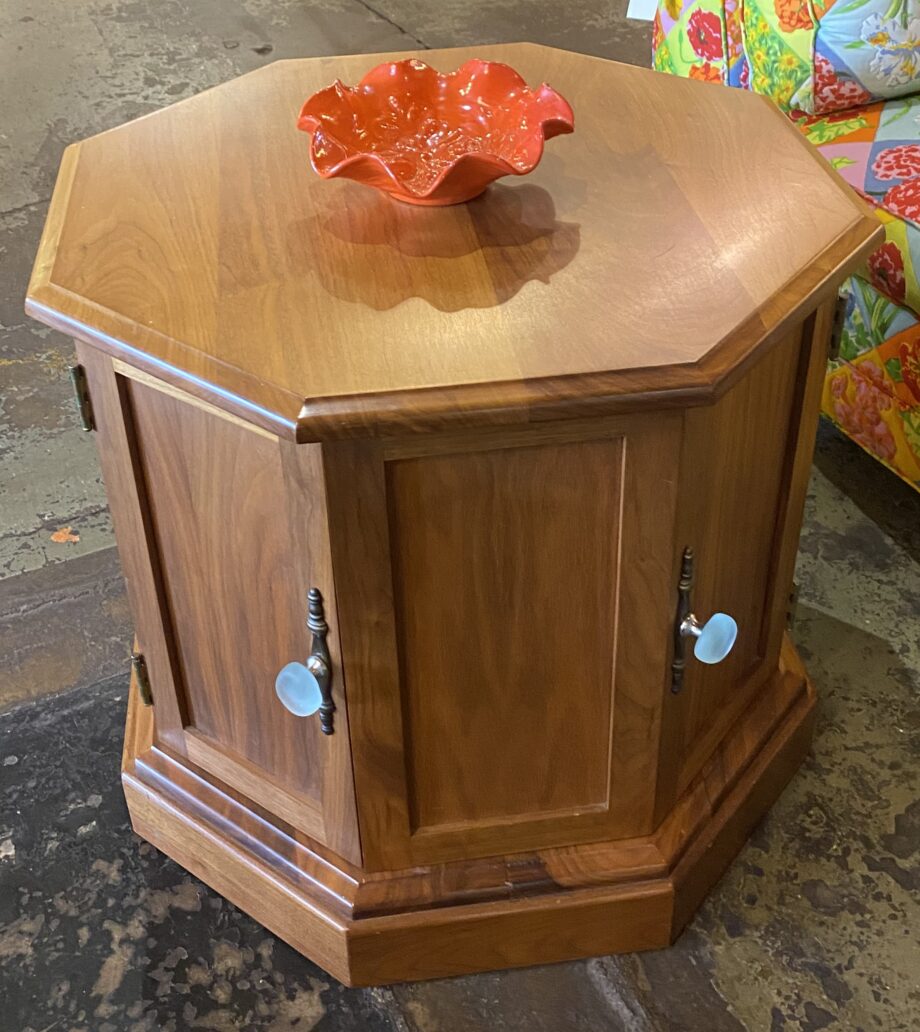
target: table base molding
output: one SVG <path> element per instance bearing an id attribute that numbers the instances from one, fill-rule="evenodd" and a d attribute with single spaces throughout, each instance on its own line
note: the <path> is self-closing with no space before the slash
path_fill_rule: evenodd
<path id="1" fill-rule="evenodd" d="M 153 745 L 153 714 L 131 690 L 125 744 L 123 782 L 133 826 L 137 833 L 347 985 L 360 986 L 446 976 L 663 947 L 675 939 L 809 752 L 816 695 L 788 638 L 777 670 L 653 836 L 371 874 L 332 857 L 297 833 L 265 819 L 235 795 Z"/>

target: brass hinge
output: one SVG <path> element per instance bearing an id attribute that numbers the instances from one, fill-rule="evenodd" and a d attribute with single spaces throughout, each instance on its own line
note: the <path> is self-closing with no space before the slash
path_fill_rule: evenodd
<path id="1" fill-rule="evenodd" d="M 831 332 L 828 343 L 828 357 L 830 361 L 836 360 L 839 356 L 847 309 L 850 297 L 849 293 L 840 293 L 837 299 Z"/>
<path id="2" fill-rule="evenodd" d="M 143 654 L 136 651 L 131 654 L 132 668 L 137 682 L 138 692 L 143 703 L 147 706 L 153 706 L 153 698 L 147 666 Z"/>
<path id="3" fill-rule="evenodd" d="M 78 364 L 70 367 L 70 373 L 82 425 L 83 431 L 92 431 L 96 429 L 92 404 L 89 392 L 88 383 L 84 367 Z"/>

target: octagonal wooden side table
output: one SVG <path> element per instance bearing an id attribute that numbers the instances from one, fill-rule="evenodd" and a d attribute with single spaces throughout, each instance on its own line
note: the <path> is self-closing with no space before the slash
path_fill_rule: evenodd
<path id="1" fill-rule="evenodd" d="M 420 54 L 444 71 L 473 55 L 510 62 L 532 83 L 548 80 L 574 104 L 576 134 L 553 142 L 533 176 L 499 183 L 468 205 L 419 211 L 348 182 L 322 182 L 307 169 L 307 140 L 293 127 L 303 97 L 337 77 L 354 82 L 378 57 L 284 61 L 69 148 L 65 154 L 27 300 L 29 313 L 77 338 L 77 379 L 87 428 L 95 429 L 138 634 L 122 778 L 135 830 L 346 983 L 379 983 L 662 946 L 674 939 L 809 749 L 815 695 L 784 630 L 836 286 L 881 237 L 881 226 L 777 111 L 759 97 L 542 47 L 514 45 Z"/>

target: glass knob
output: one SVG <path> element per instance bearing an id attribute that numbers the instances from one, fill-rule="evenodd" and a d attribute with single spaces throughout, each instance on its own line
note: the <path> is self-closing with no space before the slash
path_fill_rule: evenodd
<path id="1" fill-rule="evenodd" d="M 326 637 L 329 629 L 325 619 L 322 596 L 318 589 L 312 587 L 307 594 L 308 608 L 307 626 L 312 632 L 312 648 L 305 664 L 294 661 L 283 667 L 276 677 L 275 688 L 278 699 L 289 712 L 299 717 L 305 717 L 319 712 L 321 730 L 324 735 L 332 735 L 334 731 L 334 714 L 336 709 L 332 696 L 332 665 L 326 642 Z"/>
<path id="2" fill-rule="evenodd" d="M 323 695 L 317 678 L 309 668 L 300 662 L 292 662 L 284 666 L 277 676 L 275 683 L 275 691 L 282 705 L 295 716 L 302 717 L 310 716 L 318 711 L 323 701 Z"/>
<path id="3" fill-rule="evenodd" d="M 681 635 L 694 638 L 694 656 L 702 662 L 710 665 L 719 663 L 730 653 L 736 641 L 738 630 L 736 621 L 726 613 L 715 613 L 702 627 L 692 613 L 681 622 L 680 631 Z"/>

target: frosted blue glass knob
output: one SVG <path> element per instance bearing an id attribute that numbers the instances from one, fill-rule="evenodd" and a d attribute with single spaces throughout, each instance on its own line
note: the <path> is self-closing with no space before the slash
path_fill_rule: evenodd
<path id="1" fill-rule="evenodd" d="M 692 613 L 681 622 L 680 631 L 682 636 L 694 638 L 694 656 L 702 662 L 710 665 L 719 663 L 730 653 L 736 641 L 738 630 L 736 621 L 726 613 L 715 613 L 702 627 Z"/>
<path id="2" fill-rule="evenodd" d="M 322 596 L 317 588 L 311 588 L 307 594 L 308 608 L 307 626 L 312 632 L 312 648 L 305 664 L 294 661 L 284 666 L 278 674 L 275 683 L 276 695 L 284 707 L 295 716 L 305 717 L 319 712 L 321 732 L 325 735 L 332 735 L 334 731 L 334 714 L 336 709 L 332 696 L 332 665 L 326 639 L 329 628 L 325 619 Z"/>
<path id="3" fill-rule="evenodd" d="M 323 701 L 323 695 L 317 678 L 308 667 L 299 662 L 292 662 L 284 666 L 277 676 L 275 684 L 275 691 L 282 705 L 295 716 L 302 717 L 310 716 L 318 711 Z"/>

